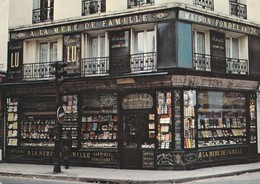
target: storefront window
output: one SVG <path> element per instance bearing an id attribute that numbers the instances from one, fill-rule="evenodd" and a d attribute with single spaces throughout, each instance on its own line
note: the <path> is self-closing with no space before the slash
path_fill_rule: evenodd
<path id="1" fill-rule="evenodd" d="M 174 135 L 175 139 L 175 150 L 181 150 L 182 148 L 182 143 L 181 134 L 182 136 L 181 129 L 181 91 L 179 90 L 175 90 L 174 93 L 174 125 L 175 131 Z"/>
<path id="2" fill-rule="evenodd" d="M 159 149 L 171 149 L 172 147 L 172 108 L 171 103 L 172 93 L 168 91 L 164 92 L 157 92 L 157 104 L 158 124 L 158 135 L 157 135 L 159 146 L 158 144 Z"/>
<path id="3" fill-rule="evenodd" d="M 256 143 L 256 97 L 255 95 L 251 95 L 250 98 L 250 143 Z"/>
<path id="4" fill-rule="evenodd" d="M 198 147 L 203 147 L 224 145 L 228 145 L 241 144 L 246 143 L 246 99 L 244 94 L 241 93 L 223 92 L 205 91 L 198 93 Z"/>
<path id="5" fill-rule="evenodd" d="M 184 96 L 183 94 L 184 102 L 184 148 L 186 149 L 195 148 L 195 115 L 196 97 L 196 91 L 194 90 L 190 90 L 188 91 L 184 91 Z"/>
<path id="6" fill-rule="evenodd" d="M 10 146 L 18 146 L 18 99 L 16 98 L 7 98 L 7 126 L 6 124 L 7 132 L 7 145 Z"/>
<path id="7" fill-rule="evenodd" d="M 107 94 L 104 93 L 100 94 L 94 93 L 90 93 L 83 96 L 81 101 L 82 105 L 81 132 L 81 148 L 118 148 L 118 137 L 117 133 L 118 131 L 118 127 L 117 120 L 118 122 L 117 109 L 117 93 Z"/>
<path id="8" fill-rule="evenodd" d="M 62 99 L 62 105 L 64 109 L 65 113 L 64 122 L 62 126 L 62 138 L 64 138 L 68 133 L 68 131 L 71 135 L 72 141 L 72 146 L 73 148 L 77 148 L 78 146 L 78 99 L 77 95 L 64 95 Z"/>
<path id="9" fill-rule="evenodd" d="M 54 97 L 48 96 L 41 96 L 40 98 L 37 96 L 32 96 L 28 97 L 24 97 L 20 102 L 20 110 L 21 114 L 19 136 L 20 134 L 20 146 L 27 147 L 54 147 L 54 141 L 50 138 L 49 133 L 49 129 L 55 125 L 56 120 L 55 116 L 56 110 L 56 102 Z"/>

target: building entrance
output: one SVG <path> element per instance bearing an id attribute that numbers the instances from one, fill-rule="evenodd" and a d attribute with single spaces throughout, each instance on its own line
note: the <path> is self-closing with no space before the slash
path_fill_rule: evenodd
<path id="1" fill-rule="evenodd" d="M 144 137 L 145 137 L 144 133 L 146 132 L 149 115 L 147 112 L 146 112 L 141 111 L 137 113 L 133 113 L 125 114 L 123 116 L 123 139 L 122 160 L 122 167 L 125 168 L 141 168 L 142 154 L 141 146 L 143 142 Z"/>

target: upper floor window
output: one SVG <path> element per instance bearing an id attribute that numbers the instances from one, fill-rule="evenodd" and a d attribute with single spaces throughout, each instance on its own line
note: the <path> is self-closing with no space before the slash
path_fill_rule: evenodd
<path id="1" fill-rule="evenodd" d="M 196 53 L 201 54 L 205 54 L 205 33 L 203 32 L 197 31 L 193 31 L 193 52 Z"/>
<path id="2" fill-rule="evenodd" d="M 128 8 L 140 7 L 141 6 L 154 5 L 154 0 L 128 0 Z"/>
<path id="3" fill-rule="evenodd" d="M 227 36 L 226 39 L 226 59 L 227 71 L 228 73 L 239 74 L 247 74 L 248 72 L 249 67 L 248 58 L 248 49 L 247 51 L 248 45 L 247 37 L 246 36 L 236 37 Z"/>
<path id="4" fill-rule="evenodd" d="M 226 57 L 229 58 L 234 58 L 238 59 L 239 57 L 239 42 L 238 38 L 226 37 Z"/>
<path id="5" fill-rule="evenodd" d="M 106 0 L 82 0 L 82 13 L 83 17 L 85 15 L 97 13 L 104 12 L 106 11 Z"/>
<path id="6" fill-rule="evenodd" d="M 40 43 L 39 48 L 39 61 L 40 63 L 53 62 L 57 61 L 57 43 L 56 41 L 54 42 L 48 42 Z"/>
<path id="7" fill-rule="evenodd" d="M 53 14 L 54 0 L 34 0 L 33 3 L 33 23 L 37 23 L 42 22 L 49 21 L 53 20 Z"/>
<path id="8" fill-rule="evenodd" d="M 193 0 L 193 5 L 197 6 L 197 5 L 207 9 L 214 10 L 214 0 Z"/>
<path id="9" fill-rule="evenodd" d="M 155 52 L 155 31 L 153 30 L 144 30 L 142 31 L 135 31 L 134 34 L 134 53 L 136 54 L 140 53 Z"/>
<path id="10" fill-rule="evenodd" d="M 95 36 L 89 37 L 88 54 L 89 58 L 104 57 L 105 57 L 105 36 L 101 35 L 97 36 Z"/>
<path id="11" fill-rule="evenodd" d="M 205 32 L 194 30 L 193 33 L 193 63 L 196 70 L 202 70 L 211 71 L 211 64 L 210 55 L 206 53 L 209 53 L 209 50 L 206 50 L 207 47 L 206 46 L 207 42 L 205 41 L 208 41 L 206 32 Z"/>
<path id="12" fill-rule="evenodd" d="M 240 18 L 246 19 L 247 17 L 247 11 L 246 0 L 229 0 L 230 4 L 230 14 L 236 16 Z"/>

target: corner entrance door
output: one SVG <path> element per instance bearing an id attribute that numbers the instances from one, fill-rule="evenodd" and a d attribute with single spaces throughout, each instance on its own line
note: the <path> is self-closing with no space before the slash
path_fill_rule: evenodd
<path id="1" fill-rule="evenodd" d="M 146 126 L 148 121 L 148 113 L 143 113 L 139 112 L 141 113 L 132 113 L 123 115 L 123 144 L 121 162 L 123 168 L 141 168 L 142 156 L 141 149 L 140 149 L 142 134 L 143 130 Z"/>

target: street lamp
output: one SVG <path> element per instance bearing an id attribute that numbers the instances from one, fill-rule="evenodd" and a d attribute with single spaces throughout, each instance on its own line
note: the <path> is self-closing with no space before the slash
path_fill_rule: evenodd
<path id="1" fill-rule="evenodd" d="M 62 132 L 61 124 L 62 124 L 64 120 L 61 116 L 63 115 L 64 117 L 64 109 L 62 108 L 60 91 L 60 87 L 63 81 L 63 77 L 67 75 L 67 73 L 64 69 L 67 65 L 67 64 L 61 61 L 56 61 L 56 62 L 49 64 L 55 70 L 53 70 L 49 73 L 55 76 L 56 92 L 56 104 L 57 108 L 56 125 L 54 126 L 55 140 L 54 138 L 55 144 L 54 163 L 54 168 L 53 172 L 56 173 L 57 173 L 61 172 L 60 161 L 60 151 L 62 135 L 61 130 Z"/>

